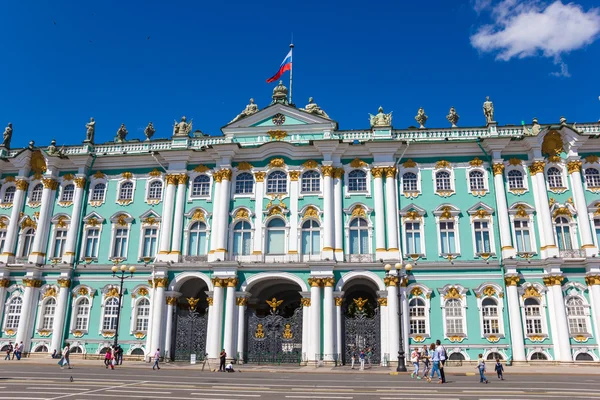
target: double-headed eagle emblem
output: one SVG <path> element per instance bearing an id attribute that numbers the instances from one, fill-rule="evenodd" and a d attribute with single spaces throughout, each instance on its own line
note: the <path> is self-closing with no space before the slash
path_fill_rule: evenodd
<path id="1" fill-rule="evenodd" d="M 274 297 L 273 296 L 272 300 L 266 300 L 266 302 L 271 308 L 274 313 L 279 305 L 280 306 L 283 302 L 285 300 L 278 300 Z"/>

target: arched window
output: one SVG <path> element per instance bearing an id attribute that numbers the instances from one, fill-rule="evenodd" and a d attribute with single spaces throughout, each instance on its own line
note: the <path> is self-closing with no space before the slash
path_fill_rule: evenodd
<path id="1" fill-rule="evenodd" d="M 368 225 L 367 221 L 363 218 L 354 218 L 350 223 L 349 244 L 350 250 L 350 254 L 369 254 L 368 231 Z"/>
<path id="2" fill-rule="evenodd" d="M 6 315 L 5 320 L 6 321 L 5 325 L 5 329 L 12 329 L 14 330 L 18 328 L 21 313 L 22 305 L 23 301 L 22 301 L 21 297 L 15 297 L 10 301 Z"/>
<path id="3" fill-rule="evenodd" d="M 536 360 L 547 360 L 547 356 L 543 353 L 539 352 L 536 352 L 532 354 L 530 359 L 533 361 Z"/>
<path id="4" fill-rule="evenodd" d="M 156 180 L 151 182 L 148 189 L 148 193 L 147 200 L 160 200 L 162 197 L 163 182 Z"/>
<path id="5" fill-rule="evenodd" d="M 31 192 L 30 198 L 30 202 L 34 203 L 38 203 L 41 202 L 43 191 L 43 186 L 41 183 L 37 183 L 39 184 L 35 185 Z"/>
<path id="6" fill-rule="evenodd" d="M 465 361 L 465 358 L 463 354 L 458 352 L 453 352 L 455 353 L 451 353 L 448 358 L 450 362 L 451 361 Z"/>
<path id="7" fill-rule="evenodd" d="M 15 193 L 16 191 L 16 187 L 14 186 L 11 186 L 7 187 L 4 194 L 3 203 L 12 203 L 14 200 Z"/>
<path id="8" fill-rule="evenodd" d="M 119 199 L 120 201 L 131 200 L 133 199 L 133 183 L 128 181 L 121 184 L 119 194 Z"/>
<path id="9" fill-rule="evenodd" d="M 104 201 L 104 197 L 106 188 L 106 185 L 103 183 L 97 183 L 93 188 L 91 197 L 91 201 L 100 202 Z"/>
<path id="10" fill-rule="evenodd" d="M 422 335 L 427 333 L 426 328 L 426 323 L 425 302 L 420 298 L 412 298 L 409 303 L 410 330 L 410 335 L 416 334 L 420 334 Z"/>
<path id="11" fill-rule="evenodd" d="M 65 186 L 64 185 L 61 196 L 61 201 L 64 202 L 72 202 L 74 197 L 74 192 L 75 188 L 73 184 L 69 184 Z"/>
<path id="12" fill-rule="evenodd" d="M 142 257 L 155 257 L 157 249 L 158 233 L 158 228 L 154 226 L 155 227 L 147 227 L 143 229 L 143 238 Z"/>
<path id="13" fill-rule="evenodd" d="M 266 254 L 275 255 L 280 255 L 285 253 L 285 221 L 279 218 L 276 218 L 269 221 L 267 227 Z"/>
<path id="14" fill-rule="evenodd" d="M 254 179 L 251 173 L 244 172 L 237 175 L 235 185 L 235 194 L 249 194 L 253 193 L 254 183 Z"/>
<path id="15" fill-rule="evenodd" d="M 275 171 L 270 173 L 267 179 L 267 193 L 273 194 L 276 193 L 286 193 L 287 189 L 287 175 L 282 171 Z"/>
<path id="16" fill-rule="evenodd" d="M 143 356 L 144 354 L 144 350 L 141 348 L 136 348 L 132 350 L 130 354 L 133 356 Z"/>
<path id="17" fill-rule="evenodd" d="M 54 298 L 50 298 L 45 302 L 42 313 L 43 317 L 42 324 L 42 329 L 51 330 L 53 327 L 54 318 L 56 306 L 56 301 Z"/>
<path id="18" fill-rule="evenodd" d="M 498 360 L 503 360 L 504 359 L 502 355 L 500 353 L 496 352 L 489 352 L 486 358 L 489 361 Z"/>
<path id="19" fill-rule="evenodd" d="M 34 351 L 34 352 L 41 353 L 47 353 L 48 351 L 48 349 L 46 345 L 41 345 L 37 347 L 36 347 Z"/>
<path id="20" fill-rule="evenodd" d="M 106 300 L 104 307 L 104 315 L 102 327 L 103 330 L 115 330 L 116 328 L 118 313 L 119 303 L 118 299 L 114 297 L 111 297 Z"/>
<path id="21" fill-rule="evenodd" d="M 362 170 L 352 170 L 348 175 L 348 188 L 349 192 L 367 192 L 367 183 L 366 172 Z"/>
<path id="22" fill-rule="evenodd" d="M 100 350 L 100 354 L 103 355 L 107 353 L 108 351 L 109 349 L 110 351 L 110 347 L 105 347 Z"/>
<path id="23" fill-rule="evenodd" d="M 567 314 L 569 325 L 569 331 L 571 335 L 583 334 L 587 334 L 588 332 L 587 324 L 586 307 L 582 299 L 574 297 L 568 299 L 566 304 L 567 308 Z"/>
<path id="24" fill-rule="evenodd" d="M 210 176 L 202 174 L 204 175 L 199 175 L 193 180 L 192 187 L 192 197 L 196 197 L 209 196 L 210 192 Z"/>
<path id="25" fill-rule="evenodd" d="M 127 253 L 128 229 L 126 228 L 119 228 L 115 229 L 113 250 L 112 255 L 113 258 L 125 258 Z"/>
<path id="26" fill-rule="evenodd" d="M 408 191 L 417 191 L 418 189 L 417 180 L 417 176 L 415 173 L 411 172 L 406 172 L 408 173 L 403 174 L 402 180 L 403 186 L 403 191 L 407 192 Z"/>
<path id="27" fill-rule="evenodd" d="M 450 173 L 446 171 L 440 171 L 436 173 L 435 178 L 436 191 L 447 191 L 451 190 L 451 182 Z"/>
<path id="28" fill-rule="evenodd" d="M 519 170 L 514 169 L 509 171 L 507 175 L 508 179 L 509 189 L 523 189 L 525 188 L 524 183 L 523 173 Z"/>
<path id="29" fill-rule="evenodd" d="M 555 227 L 558 243 L 559 250 L 572 250 L 572 243 L 570 231 L 570 227 L 569 222 L 567 218 L 561 216 L 555 219 Z"/>
<path id="30" fill-rule="evenodd" d="M 499 315 L 498 304 L 496 300 L 492 298 L 485 298 L 482 302 L 482 309 L 483 331 L 484 335 L 496 334 L 500 334 L 499 319 Z"/>
<path id="31" fill-rule="evenodd" d="M 550 188 L 561 188 L 563 187 L 562 176 L 561 172 L 559 169 L 555 167 L 550 167 L 547 172 L 547 176 L 548 184 Z"/>
<path id="32" fill-rule="evenodd" d="M 81 347 L 79 346 L 73 346 L 75 347 L 71 347 L 69 353 L 74 354 L 82 354 L 83 352 Z"/>
<path id="33" fill-rule="evenodd" d="M 87 330 L 88 326 L 90 310 L 90 303 L 88 299 L 83 296 L 77 303 L 76 307 L 75 316 L 75 323 L 74 330 Z"/>
<path id="34" fill-rule="evenodd" d="M 463 322 L 463 308 L 460 300 L 456 299 L 450 299 L 445 302 L 446 324 L 446 336 L 457 335 L 464 335 Z"/>
<path id="35" fill-rule="evenodd" d="M 302 225 L 302 233 L 301 237 L 302 247 L 301 245 L 303 255 L 315 255 L 320 254 L 321 249 L 320 246 L 320 226 L 316 221 L 312 220 L 306 220 Z"/>
<path id="36" fill-rule="evenodd" d="M 207 227 L 205 223 L 201 222 L 196 222 L 191 225 L 189 233 L 189 238 L 188 255 L 195 256 L 206 255 L 207 253 L 206 244 L 207 246 Z"/>
<path id="37" fill-rule="evenodd" d="M 135 331 L 148 331 L 148 326 L 150 311 L 150 303 L 148 299 L 143 298 L 137 303 L 136 310 L 136 320 Z"/>
<path id="38" fill-rule="evenodd" d="M 233 234 L 233 255 L 250 255 L 252 251 L 251 240 L 251 226 L 249 222 L 245 221 L 240 221 L 235 224 Z"/>
<path id="39" fill-rule="evenodd" d="M 21 257 L 28 257 L 31 252 L 32 246 L 34 239 L 35 233 L 35 229 L 33 228 L 29 228 L 24 231 L 22 238 L 23 242 L 23 243 L 21 251 Z"/>
<path id="40" fill-rule="evenodd" d="M 598 169 L 594 168 L 589 168 L 585 169 L 585 178 L 586 184 L 588 188 L 596 188 L 600 187 L 600 173 Z"/>
<path id="41" fill-rule="evenodd" d="M 581 353 L 577 354 L 575 361 L 594 361 L 593 357 L 588 353 Z"/>
<path id="42" fill-rule="evenodd" d="M 542 321 L 541 306 L 538 300 L 534 298 L 528 298 L 524 300 L 525 314 L 525 322 L 527 335 L 538 335 L 543 333 L 542 325 Z"/>
<path id="43" fill-rule="evenodd" d="M 473 191 L 484 190 L 485 188 L 484 174 L 483 172 L 478 170 L 474 170 L 469 173 L 469 180 L 470 190 Z"/>
<path id="44" fill-rule="evenodd" d="M 320 191 L 320 174 L 314 170 L 303 172 L 302 177 L 302 193 L 312 193 Z"/>

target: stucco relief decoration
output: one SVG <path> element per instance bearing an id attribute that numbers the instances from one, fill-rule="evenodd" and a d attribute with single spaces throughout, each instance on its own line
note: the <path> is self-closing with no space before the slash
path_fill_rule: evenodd
<path id="1" fill-rule="evenodd" d="M 494 287 L 490 286 L 488 286 L 484 288 L 483 292 L 482 292 L 484 296 L 492 297 L 492 296 L 496 295 L 496 291 Z"/>
<path id="2" fill-rule="evenodd" d="M 454 343 L 458 343 L 462 342 L 465 338 L 464 336 L 451 336 L 448 338 L 450 342 Z"/>
<path id="3" fill-rule="evenodd" d="M 411 159 L 409 159 L 402 164 L 404 168 L 415 168 L 417 165 L 418 164 Z"/>
<path id="4" fill-rule="evenodd" d="M 483 161 L 477 157 L 474 158 L 474 159 L 469 162 L 469 164 L 473 167 L 481 167 L 483 165 Z"/>
<path id="5" fill-rule="evenodd" d="M 541 298 L 541 295 L 537 289 L 533 286 L 529 286 L 524 289 L 524 291 L 522 297 L 524 299 L 532 297 Z"/>
<path id="6" fill-rule="evenodd" d="M 298 181 L 300 175 L 300 171 L 293 170 L 295 171 L 289 171 L 290 181 Z"/>
<path id="7" fill-rule="evenodd" d="M 9 223 L 8 218 L 7 218 L 3 216 L 1 217 L 0 218 L 0 229 L 6 229 Z"/>
<path id="8" fill-rule="evenodd" d="M 15 177 L 13 176 L 8 176 L 4 178 L 5 183 L 8 183 L 15 182 Z"/>
<path id="9" fill-rule="evenodd" d="M 522 165 L 522 160 L 521 160 L 517 158 L 510 158 L 508 162 L 510 166 L 518 166 Z"/>
<path id="10" fill-rule="evenodd" d="M 245 219 L 248 220 L 249 218 L 249 213 L 247 209 L 241 208 L 236 213 L 234 217 L 235 220 L 241 219 Z"/>
<path id="11" fill-rule="evenodd" d="M 26 216 L 24 220 L 21 223 L 21 229 L 24 229 L 32 227 L 33 228 L 37 228 L 37 223 L 28 216 Z"/>
<path id="12" fill-rule="evenodd" d="M 144 287 L 142 287 L 138 289 L 137 294 L 141 296 L 147 296 L 149 293 L 148 289 Z"/>
<path id="13" fill-rule="evenodd" d="M 535 161 L 529 166 L 529 170 L 531 174 L 531 175 L 535 175 L 539 173 L 543 173 L 544 172 L 545 162 L 543 161 Z"/>
<path id="14" fill-rule="evenodd" d="M 364 307 L 368 301 L 368 299 L 364 299 L 361 297 L 353 299 L 353 301 L 359 311 L 362 311 Z"/>
<path id="15" fill-rule="evenodd" d="M 378 167 L 376 167 L 371 169 L 371 174 L 373 177 L 374 178 L 382 178 L 384 172 L 384 168 Z"/>
<path id="16" fill-rule="evenodd" d="M 73 332 L 73 336 L 79 338 L 84 336 L 84 332 L 80 331 L 81 330 L 77 330 Z"/>
<path id="17" fill-rule="evenodd" d="M 129 172 L 126 171 L 121 174 L 122 178 L 126 180 L 129 180 L 133 178 L 133 173 Z"/>
<path id="18" fill-rule="evenodd" d="M 478 209 L 472 216 L 472 220 L 477 219 L 488 219 L 490 218 L 490 214 L 487 210 L 483 209 Z"/>
<path id="19" fill-rule="evenodd" d="M 548 157 L 555 156 L 559 156 L 564 151 L 564 147 L 562 137 L 558 131 L 553 130 L 548 133 L 544 138 L 542 145 L 542 153 Z"/>
<path id="20" fill-rule="evenodd" d="M 56 224 L 59 228 L 64 228 L 68 226 L 68 217 L 62 215 L 58 217 Z"/>
<path id="21" fill-rule="evenodd" d="M 31 155 L 30 164 L 30 168 L 33 173 L 34 179 L 40 179 L 47 170 L 45 159 L 40 150 L 35 150 Z"/>
<path id="22" fill-rule="evenodd" d="M 598 163 L 599 159 L 599 157 L 595 155 L 589 155 L 584 158 L 584 159 L 586 163 L 591 164 Z"/>
<path id="23" fill-rule="evenodd" d="M 516 211 L 515 216 L 519 218 L 528 218 L 528 214 L 524 205 L 522 204 L 520 204 L 516 206 Z"/>
<path id="24" fill-rule="evenodd" d="M 413 209 L 413 210 L 408 211 L 404 216 L 404 220 L 414 221 L 418 221 L 422 220 L 422 216 L 419 213 L 419 212 Z"/>
<path id="25" fill-rule="evenodd" d="M 575 160 L 567 163 L 567 170 L 569 174 L 572 174 L 581 171 L 582 163 L 580 160 Z"/>
<path id="26" fill-rule="evenodd" d="M 266 173 L 264 172 L 255 172 L 254 175 L 256 182 L 264 182 L 264 180 Z"/>
<path id="27" fill-rule="evenodd" d="M 319 165 L 315 160 L 309 160 L 302 164 L 304 168 L 309 169 L 314 169 L 318 168 L 318 164 Z"/>
<path id="28" fill-rule="evenodd" d="M 199 173 L 204 173 L 210 170 L 209 169 L 206 165 L 201 164 L 197 166 L 196 166 L 193 171 Z"/>
<path id="29" fill-rule="evenodd" d="M 445 206 L 441 208 L 442 213 L 440 215 L 439 219 L 442 220 L 446 220 L 453 219 L 453 217 L 451 213 L 452 209 L 450 206 Z"/>
<path id="30" fill-rule="evenodd" d="M 311 206 L 307 207 L 304 213 L 303 218 L 305 219 L 309 218 L 313 218 L 317 219 L 319 218 L 319 214 L 317 209 L 314 207 Z"/>
<path id="31" fill-rule="evenodd" d="M 272 216 L 277 215 L 283 216 L 283 211 L 280 206 L 273 206 L 269 211 L 267 215 L 268 217 Z"/>
<path id="32" fill-rule="evenodd" d="M 44 299 L 48 297 L 56 297 L 57 293 L 57 291 L 55 287 L 51 286 L 49 286 L 43 294 L 42 297 L 42 299 Z"/>
<path id="33" fill-rule="evenodd" d="M 353 168 L 362 168 L 367 166 L 368 164 L 362 160 L 358 158 L 356 158 L 350 162 L 350 166 Z"/>
<path id="34" fill-rule="evenodd" d="M 419 335 L 412 337 L 413 342 L 420 343 L 424 342 L 426 338 L 423 336 Z"/>
<path id="35" fill-rule="evenodd" d="M 286 165 L 283 159 L 284 158 L 274 158 L 270 160 L 269 165 L 270 168 L 284 168 Z"/>
<path id="36" fill-rule="evenodd" d="M 128 222 L 125 220 L 129 217 L 125 214 L 120 214 L 116 219 L 116 224 L 119 226 L 127 226 Z"/>
<path id="37" fill-rule="evenodd" d="M 104 179 L 106 176 L 103 172 L 99 171 L 98 171 L 92 176 L 96 179 Z"/>
<path id="38" fill-rule="evenodd" d="M 196 209 L 193 214 L 191 219 L 193 220 L 191 221 L 200 221 L 204 222 L 205 220 L 205 216 L 204 212 L 200 209 Z"/>
<path id="39" fill-rule="evenodd" d="M 156 168 L 149 172 L 149 176 L 154 178 L 159 177 L 163 174 Z"/>
<path id="40" fill-rule="evenodd" d="M 455 287 L 452 287 L 448 289 L 444 296 L 445 301 L 446 300 L 451 299 L 462 299 L 463 296 L 461 295 L 459 290 Z"/>
<path id="41" fill-rule="evenodd" d="M 142 224 L 146 226 L 150 226 L 157 225 L 158 223 L 156 216 L 152 215 L 150 215 L 142 220 Z"/>
<path id="42" fill-rule="evenodd" d="M 386 306 L 388 305 L 388 301 L 387 297 L 381 297 L 383 298 L 378 298 L 377 301 L 380 307 L 381 306 Z"/>
<path id="43" fill-rule="evenodd" d="M 488 342 L 492 343 L 496 343 L 499 342 L 500 338 L 498 336 L 492 335 L 488 335 L 487 338 Z"/>
<path id="44" fill-rule="evenodd" d="M 326 177 L 332 177 L 334 173 L 334 169 L 336 169 L 332 166 L 326 165 L 321 168 L 323 176 Z"/>
<path id="45" fill-rule="evenodd" d="M 38 334 L 42 337 L 49 337 L 52 333 L 52 331 L 51 330 L 41 329 L 43 330 L 38 330 Z"/>
<path id="46" fill-rule="evenodd" d="M 95 227 L 100 225 L 101 224 L 100 222 L 97 218 L 93 217 L 92 217 L 87 220 L 85 225 L 88 226 Z"/>
<path id="47" fill-rule="evenodd" d="M 280 130 L 271 130 L 267 132 L 267 133 L 271 139 L 271 140 L 280 141 L 285 139 L 288 135 L 286 131 Z"/>
<path id="48" fill-rule="evenodd" d="M 240 162 L 237 166 L 237 170 L 240 171 L 249 171 L 253 168 L 252 164 L 251 164 L 247 162 Z"/>
<path id="49" fill-rule="evenodd" d="M 421 296 L 423 293 L 422 289 L 418 287 L 414 287 L 411 291 L 410 294 L 413 296 Z"/>
<path id="50" fill-rule="evenodd" d="M 436 162 L 435 167 L 437 169 L 447 169 L 451 168 L 451 163 L 445 160 L 440 160 Z"/>
<path id="51" fill-rule="evenodd" d="M 573 337 L 574 341 L 575 341 L 579 343 L 584 343 L 588 341 L 589 337 L 582 335 L 577 335 Z"/>
<path id="52" fill-rule="evenodd" d="M 364 208 L 360 206 L 356 206 L 352 211 L 351 216 L 351 218 L 362 217 L 360 218 L 365 218 L 366 216 L 366 212 Z"/>
<path id="53" fill-rule="evenodd" d="M 119 297 L 119 293 L 117 288 L 116 287 L 112 287 L 108 289 L 105 294 L 106 297 Z"/>

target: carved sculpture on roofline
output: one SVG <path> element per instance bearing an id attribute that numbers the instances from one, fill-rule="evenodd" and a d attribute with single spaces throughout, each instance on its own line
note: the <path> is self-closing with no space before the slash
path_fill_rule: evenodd
<path id="1" fill-rule="evenodd" d="M 147 141 L 151 140 L 152 137 L 156 131 L 154 127 L 152 122 L 149 122 L 148 126 L 145 128 L 144 132 Z"/>
<path id="2" fill-rule="evenodd" d="M 384 113 L 383 107 L 380 106 L 378 110 L 378 114 L 375 115 L 369 114 L 371 128 L 378 127 L 389 127 L 391 126 L 392 118 L 392 113 L 391 111 L 388 115 Z"/>
<path id="3" fill-rule="evenodd" d="M 255 103 L 253 98 L 251 98 L 249 103 L 241 113 L 236 116 L 233 120 L 229 122 L 230 124 L 234 122 L 238 121 L 246 117 L 254 114 L 259 111 L 258 107 Z"/>
<path id="4" fill-rule="evenodd" d="M 533 118 L 532 123 L 532 127 L 530 128 L 526 128 L 528 127 L 524 126 L 523 133 L 524 136 L 537 136 L 540 132 L 542 128 L 540 124 L 539 125 L 538 120 L 537 118 Z"/>
<path id="5" fill-rule="evenodd" d="M 460 118 L 456 111 L 454 107 L 451 107 L 447 116 L 446 117 L 447 120 L 451 123 L 451 127 L 456 129 L 459 118 Z"/>
<path id="6" fill-rule="evenodd" d="M 486 96 L 486 100 L 483 104 L 483 112 L 486 119 L 486 124 L 495 123 L 494 116 L 494 108 L 493 104 L 490 100 L 489 96 Z"/>
<path id="7" fill-rule="evenodd" d="M 188 124 L 186 117 L 184 116 L 183 115 L 180 122 L 174 121 L 174 125 L 173 134 L 174 137 L 188 137 L 192 130 L 192 119 Z"/>
<path id="8" fill-rule="evenodd" d="M 2 147 L 7 148 L 5 149 L 10 149 L 10 145 L 12 137 L 13 130 L 12 125 L 13 124 L 9 122 L 3 134 L 3 138 Z"/>
<path id="9" fill-rule="evenodd" d="M 327 113 L 320 108 L 314 101 L 313 97 L 309 97 L 308 104 L 304 107 L 306 108 L 300 108 L 300 110 L 316 115 L 329 119 L 331 119 L 330 118 Z"/>
<path id="10" fill-rule="evenodd" d="M 126 141 L 126 137 L 128 133 L 127 128 L 126 130 L 125 124 L 121 124 L 120 128 L 118 130 L 114 141 L 117 143 L 122 143 Z"/>
<path id="11" fill-rule="evenodd" d="M 86 125 L 86 137 L 84 141 L 84 143 L 89 143 L 93 144 L 94 142 L 95 130 L 95 126 L 96 122 L 95 122 L 94 118 L 90 118 L 90 120 Z"/>
<path id="12" fill-rule="evenodd" d="M 417 115 L 415 116 L 415 120 L 420 124 L 419 129 L 425 129 L 425 125 L 428 118 L 428 117 L 425 113 L 423 107 L 419 108 Z"/>
<path id="13" fill-rule="evenodd" d="M 271 105 L 276 104 L 280 104 L 289 105 L 288 98 L 288 88 L 283 85 L 283 81 L 281 79 L 278 84 L 273 90 L 272 100 Z"/>

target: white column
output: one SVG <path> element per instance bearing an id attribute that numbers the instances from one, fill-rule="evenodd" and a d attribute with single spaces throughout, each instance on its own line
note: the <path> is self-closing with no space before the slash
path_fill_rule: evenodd
<path id="1" fill-rule="evenodd" d="M 174 220 L 172 234 L 171 254 L 176 255 L 178 260 L 180 259 L 182 248 L 182 237 L 184 228 L 183 226 L 184 210 L 188 176 L 185 174 L 179 174 L 175 203 Z"/>
<path id="2" fill-rule="evenodd" d="M 381 330 L 380 333 L 380 352 L 381 366 L 387 366 L 389 361 L 389 327 L 388 304 L 387 291 L 377 292 L 379 306 Z M 386 355 L 387 357 L 387 363 L 386 360 Z"/>
<path id="3" fill-rule="evenodd" d="M 174 197 L 177 183 L 178 183 L 178 175 L 172 174 L 166 176 L 166 181 L 167 185 L 163 205 L 163 210 L 161 222 L 161 232 L 158 256 L 157 257 L 158 261 L 170 261 L 169 255 L 171 250 L 171 243 L 173 220 Z M 155 352 L 154 345 L 152 351 Z M 161 305 L 165 301 L 161 301 Z"/>
<path id="4" fill-rule="evenodd" d="M 75 188 L 73 202 L 73 206 L 70 223 L 67 235 L 63 257 L 63 261 L 67 263 L 71 263 L 75 260 L 77 239 L 81 222 L 80 218 L 83 205 L 83 197 L 86 180 L 85 176 L 79 176 L 74 179 Z"/>
<path id="5" fill-rule="evenodd" d="M 335 360 L 334 356 L 335 352 L 334 350 L 335 346 L 334 344 L 335 340 L 334 325 L 335 321 L 334 312 L 333 286 L 335 281 L 333 277 L 323 278 L 324 285 L 323 308 L 323 345 L 324 361 L 328 361 L 331 362 Z"/>
<path id="6" fill-rule="evenodd" d="M 209 254 L 213 254 L 218 247 L 219 229 L 220 219 L 219 217 L 221 197 L 221 188 L 222 176 L 220 171 L 213 174 L 214 185 L 213 190 L 213 211 L 211 223 L 210 249 Z M 212 260 L 209 255 L 209 261 L 213 261 L 214 261 L 214 257 Z"/>
<path id="7" fill-rule="evenodd" d="M 311 297 L 310 326 L 310 339 L 311 347 L 309 350 L 308 360 L 314 362 L 318 362 L 321 351 L 321 292 L 320 287 L 322 283 L 320 278 L 309 278 L 309 283 L 311 286 L 310 293 Z"/>
<path id="8" fill-rule="evenodd" d="M 396 362 L 398 361 L 399 342 L 399 318 L 398 311 L 399 313 L 398 294 L 398 286 L 399 281 L 398 277 L 393 276 L 384 278 L 387 286 L 387 302 L 388 306 L 387 310 L 388 316 L 388 326 L 389 360 Z"/>
<path id="9" fill-rule="evenodd" d="M 161 348 L 161 354 L 164 355 L 165 349 L 160 346 L 162 334 L 163 320 L 163 310 L 165 307 L 166 302 L 165 289 L 168 283 L 168 278 L 154 278 L 154 292 L 155 298 L 152 319 L 152 332 L 150 354 L 154 353 L 157 349 Z"/>
<path id="10" fill-rule="evenodd" d="M 265 172 L 257 172 L 254 174 L 256 183 L 255 192 L 255 208 L 254 212 L 255 216 L 254 223 L 253 255 L 260 256 L 262 253 L 263 227 L 263 214 L 264 192 L 264 184 Z"/>
<path id="11" fill-rule="evenodd" d="M 224 292 L 222 279 L 214 278 L 213 281 L 214 288 L 213 295 L 213 304 L 209 311 L 209 323 L 207 336 L 208 340 L 207 347 L 208 356 L 210 359 L 214 359 L 218 358 L 221 350 L 222 341 L 221 341 L 223 330 L 223 320 Z"/>
<path id="12" fill-rule="evenodd" d="M 4 313 L 5 308 L 4 305 L 6 301 L 6 297 L 7 289 L 10 285 L 10 281 L 9 274 L 5 272 L 4 272 L 0 275 L 2 275 L 2 279 L 0 279 L 0 321 L 3 321 Z"/>
<path id="13" fill-rule="evenodd" d="M 239 364 L 243 364 L 245 350 L 246 328 L 245 324 L 246 318 L 245 320 L 247 301 L 247 297 L 237 297 L 236 301 L 237 309 L 238 324 L 237 335 L 237 352 L 236 357 Z"/>
<path id="14" fill-rule="evenodd" d="M 494 187 L 497 209 L 497 215 L 499 227 L 502 258 L 508 258 L 515 255 L 516 252 L 512 244 L 511 230 L 508 211 L 503 173 L 504 169 L 503 159 L 496 160 L 493 165 Z"/>
<path id="15" fill-rule="evenodd" d="M 29 352 L 29 345 L 32 335 L 32 330 L 35 318 L 35 309 L 37 305 L 37 300 L 39 293 L 39 288 L 43 282 L 33 277 L 23 278 L 23 284 L 25 287 L 20 317 L 15 340 L 15 343 L 19 343 L 23 341 L 25 352 Z"/>
<path id="16" fill-rule="evenodd" d="M 302 362 L 310 360 L 308 356 L 311 350 L 312 346 L 310 339 L 311 330 L 310 325 L 310 309 L 311 301 L 309 292 L 300 292 L 302 297 L 301 304 L 303 308 L 302 323 Z"/>
<path id="17" fill-rule="evenodd" d="M 335 344 L 335 353 L 338 358 L 338 366 L 342 362 L 345 351 L 343 346 L 342 335 L 342 314 L 343 296 L 343 292 L 334 292 L 335 310 L 335 331 L 336 335 Z"/>
<path id="18" fill-rule="evenodd" d="M 407 294 L 407 277 L 402 283 L 400 287 L 401 297 L 402 317 L 402 324 L 403 342 L 405 357 L 406 362 L 409 362 L 410 358 L 409 343 L 410 330 L 409 325 L 409 312 Z"/>
<path id="19" fill-rule="evenodd" d="M 543 227 L 544 245 L 540 248 L 543 257 L 550 257 L 554 255 L 558 255 L 558 250 L 555 243 L 554 234 L 545 181 L 544 171 L 545 161 L 534 161 L 529 168 L 532 176 L 532 180 L 535 180 L 536 189 L 534 193 L 538 200 L 539 206 L 536 210 L 540 223 Z M 542 234 L 542 230 L 540 230 L 540 237 Z"/>
<path id="20" fill-rule="evenodd" d="M 375 214 L 375 227 L 376 255 L 377 259 L 382 257 L 387 259 L 385 239 L 385 219 L 383 185 L 383 181 L 382 176 L 385 169 L 377 167 L 371 170 L 374 180 L 374 192 Z"/>
<path id="21" fill-rule="evenodd" d="M 288 254 L 290 255 L 289 260 L 299 260 L 298 253 L 298 219 L 299 207 L 298 203 L 299 187 L 299 180 L 300 171 L 289 171 L 290 181 L 290 187 L 289 210 L 290 212 L 288 218 L 290 225 L 290 231 L 288 245 Z"/>
<path id="22" fill-rule="evenodd" d="M 165 342 L 164 355 L 166 359 L 170 359 L 173 355 L 172 350 L 173 328 L 173 320 L 177 307 L 177 301 L 178 296 L 174 296 L 174 292 L 169 292 L 166 298 L 167 312 L 166 318 L 165 337 Z"/>
<path id="23" fill-rule="evenodd" d="M 567 162 L 567 169 L 570 175 L 574 202 L 577 213 L 577 224 L 581 239 L 581 248 L 585 251 L 587 256 L 590 257 L 597 254 L 598 250 L 594 244 L 587 208 L 581 174 L 581 168 L 582 162 L 578 160 Z"/>
<path id="24" fill-rule="evenodd" d="M 335 257 L 337 261 L 344 261 L 344 252 L 343 248 L 344 238 L 343 201 L 343 190 L 342 185 L 344 173 L 343 168 L 335 168 L 334 173 L 334 221 L 335 229 L 334 227 Z"/>
<path id="25" fill-rule="evenodd" d="M 222 169 L 221 172 L 222 179 L 220 191 L 221 192 L 219 202 L 216 206 L 220 208 L 219 213 L 219 234 L 217 244 L 217 248 L 215 252 L 221 253 L 221 259 L 224 260 L 225 255 L 227 252 L 227 238 L 229 230 L 229 217 L 230 195 L 230 185 L 232 174 L 231 169 Z"/>
<path id="26" fill-rule="evenodd" d="M 16 188 L 17 188 L 13 202 L 9 224 L 7 230 L 6 240 L 4 250 L 0 259 L 1 262 L 7 263 L 9 259 L 15 257 L 16 246 L 20 221 L 20 213 L 23 209 L 23 205 L 29 183 L 24 179 L 18 179 L 16 182 Z"/>
<path id="27" fill-rule="evenodd" d="M 521 311 L 519 303 L 519 296 L 517 288 L 520 279 L 518 275 L 511 275 L 505 277 L 507 296 L 508 312 L 510 323 L 511 343 L 513 360 L 519 362 L 526 361 L 526 357 L 524 345 L 524 341 L 523 326 L 521 318 Z"/>
<path id="28" fill-rule="evenodd" d="M 333 171 L 333 167 L 329 165 L 322 165 L 323 181 L 323 247 L 321 257 L 323 259 L 327 258 L 332 259 L 334 252 L 334 243 L 333 239 L 334 229 L 334 221 L 335 217 L 334 212 L 333 183 L 332 181 Z"/>
<path id="29" fill-rule="evenodd" d="M 43 178 L 42 181 L 44 189 L 43 189 L 39 216 L 37 220 L 37 224 L 36 233 L 32 244 L 32 248 L 29 257 L 29 261 L 34 264 L 43 264 L 46 257 L 46 249 L 48 241 L 50 221 L 55 202 L 55 192 L 58 186 L 58 182 L 52 178 Z"/>
<path id="30" fill-rule="evenodd" d="M 600 328 L 600 274 L 591 274 L 586 276 L 586 282 L 588 286 L 591 295 L 592 307 L 592 323 L 595 328 L 595 337 L 599 336 Z M 597 344 L 596 347 L 599 348 L 600 344 Z M 0 297 L 0 299 L 4 299 L 4 297 Z M 1 292 L 0 290 L 0 296 L 2 296 Z"/>
<path id="31" fill-rule="evenodd" d="M 388 252 L 393 252 L 389 255 L 393 258 L 399 258 L 399 237 L 398 220 L 397 216 L 398 212 L 398 205 L 396 197 L 396 167 L 385 168 L 386 180 L 386 208 L 387 236 L 388 240 L 387 247 Z"/>
<path id="32" fill-rule="evenodd" d="M 544 278 L 544 282 L 548 287 L 549 291 L 552 291 L 553 305 L 553 309 L 549 310 L 556 316 L 556 326 L 558 334 L 558 337 L 553 337 L 553 342 L 559 346 L 560 361 L 573 361 L 570 342 L 570 336 L 568 328 L 568 322 L 562 289 L 563 276 L 559 275 L 551 275 Z"/>
<path id="33" fill-rule="evenodd" d="M 57 298 L 57 304 L 55 310 L 52 333 L 51 345 L 48 352 L 52 353 L 55 349 L 59 353 L 62 347 L 63 332 L 65 331 L 65 322 L 67 309 L 67 305 L 71 280 L 67 278 L 60 278 L 56 281 L 59 286 L 59 292 Z"/>
<path id="34" fill-rule="evenodd" d="M 224 280 L 227 285 L 227 289 L 225 309 L 224 343 L 224 347 L 227 354 L 228 360 L 233 360 L 237 358 L 236 355 L 237 351 L 236 347 L 237 343 L 237 330 L 236 295 L 236 288 L 238 281 L 236 278 L 229 278 Z"/>

